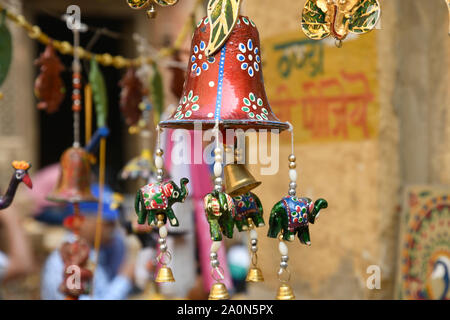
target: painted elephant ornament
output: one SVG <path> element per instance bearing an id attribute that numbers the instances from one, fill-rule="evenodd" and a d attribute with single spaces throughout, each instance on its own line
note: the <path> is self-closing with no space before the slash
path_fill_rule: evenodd
<path id="1" fill-rule="evenodd" d="M 232 197 L 225 193 L 215 190 L 205 196 L 204 201 L 204 206 L 207 220 L 210 226 L 210 232 L 212 241 L 222 241 L 222 234 L 229 238 L 232 238 L 233 234 L 235 210 L 235 205 L 233 201 Z"/>
<path id="2" fill-rule="evenodd" d="M 273 206 L 270 216 L 268 236 L 276 239 L 281 231 L 284 240 L 293 241 L 296 233 L 301 243 L 310 245 L 309 223 L 313 224 L 318 217 L 321 209 L 324 209 L 328 207 L 328 202 L 324 199 L 319 199 L 314 202 L 308 198 L 301 198 L 294 196 L 286 196 Z"/>
<path id="3" fill-rule="evenodd" d="M 186 178 L 181 178 L 179 188 L 173 181 L 159 182 L 148 184 L 140 188 L 137 192 L 135 200 L 135 210 L 138 217 L 138 223 L 143 225 L 147 219 L 149 225 L 157 225 L 157 215 L 162 213 L 164 216 L 164 224 L 166 223 L 168 218 L 172 226 L 179 226 L 179 223 L 172 209 L 172 205 L 178 202 L 184 202 L 188 194 L 188 190 L 186 184 L 190 181 Z"/>
<path id="4" fill-rule="evenodd" d="M 260 200 L 255 194 L 251 192 L 244 193 L 246 194 L 233 197 L 233 201 L 235 205 L 235 210 L 234 221 L 237 228 L 239 232 L 248 230 L 249 226 L 249 218 L 253 223 L 255 227 L 261 227 L 265 225 L 263 217 L 263 208 Z"/>

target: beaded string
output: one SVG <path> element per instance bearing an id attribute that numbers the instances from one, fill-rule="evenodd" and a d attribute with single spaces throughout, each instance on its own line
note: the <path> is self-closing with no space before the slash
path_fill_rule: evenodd
<path id="1" fill-rule="evenodd" d="M 213 129 L 215 135 L 216 143 L 216 147 L 214 151 L 215 155 L 214 171 L 215 179 L 214 183 L 215 187 L 214 187 L 217 192 L 222 192 L 222 172 L 223 152 L 221 147 L 220 149 L 219 132 L 219 119 L 216 119 L 215 125 Z M 216 282 L 224 281 L 224 271 L 219 262 L 217 253 L 221 245 L 221 241 L 213 241 L 210 250 L 210 263 L 212 268 L 211 275 Z"/>
<path id="2" fill-rule="evenodd" d="M 291 123 L 287 122 L 289 126 L 288 130 L 291 134 L 291 153 L 288 158 L 289 162 L 289 179 L 290 177 L 289 189 L 288 193 L 291 197 L 296 195 L 297 179 L 296 162 L 296 158 L 294 152 L 294 134 L 293 127 Z"/>
<path id="3" fill-rule="evenodd" d="M 156 259 L 158 263 L 162 264 L 162 267 L 166 267 L 170 262 L 172 258 L 171 254 L 168 250 L 166 239 L 168 235 L 168 230 L 164 223 L 164 214 L 157 214 L 157 226 L 159 229 L 159 250 L 160 252 Z M 163 168 L 164 164 L 163 155 L 164 153 L 161 147 L 161 139 L 162 129 L 158 124 L 156 128 L 157 134 L 157 142 L 156 140 L 157 147 L 155 159 L 155 165 L 157 169 L 157 181 L 160 185 L 163 181 L 163 177 L 164 173 Z M 159 282 L 158 280 L 155 281 Z"/>
<path id="4" fill-rule="evenodd" d="M 80 147 L 80 122 L 81 100 L 81 64 L 80 64 L 78 51 L 79 45 L 79 30 L 76 28 L 73 29 L 74 41 L 74 48 L 73 75 L 73 81 L 72 100 L 73 102 L 72 107 L 74 118 L 73 126 L 74 132 L 74 140 L 73 147 Z"/>

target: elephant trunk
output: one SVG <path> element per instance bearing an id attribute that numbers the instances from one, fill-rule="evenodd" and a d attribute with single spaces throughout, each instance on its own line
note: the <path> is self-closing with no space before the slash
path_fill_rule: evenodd
<path id="1" fill-rule="evenodd" d="M 328 203 L 325 199 L 319 198 L 321 199 L 317 199 L 314 204 L 314 209 L 311 216 L 309 221 L 310 223 L 314 223 L 315 219 L 318 218 L 320 210 L 328 207 Z"/>
<path id="2" fill-rule="evenodd" d="M 182 178 L 180 181 L 180 191 L 181 199 L 185 200 L 188 194 L 188 190 L 186 186 L 186 184 L 190 181 L 186 178 Z"/>

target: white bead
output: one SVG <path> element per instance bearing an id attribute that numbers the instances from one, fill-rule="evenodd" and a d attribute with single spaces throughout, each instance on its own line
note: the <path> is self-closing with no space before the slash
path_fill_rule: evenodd
<path id="1" fill-rule="evenodd" d="M 168 234 L 168 228 L 167 230 L 166 226 L 163 226 L 159 228 L 159 234 L 161 238 L 166 238 Z"/>
<path id="2" fill-rule="evenodd" d="M 157 169 L 162 169 L 163 167 L 163 158 L 160 156 L 156 156 L 155 159 L 155 165 Z"/>
<path id="3" fill-rule="evenodd" d="M 289 171 L 289 175 L 290 181 L 295 182 L 297 181 L 297 171 L 294 169 L 290 169 Z"/>
<path id="4" fill-rule="evenodd" d="M 282 256 L 287 256 L 288 254 L 288 248 L 286 244 L 282 241 L 280 241 L 279 244 L 279 251 Z"/>
<path id="5" fill-rule="evenodd" d="M 222 174 L 222 164 L 217 162 L 214 165 L 214 174 L 216 177 L 220 177 Z"/>
<path id="6" fill-rule="evenodd" d="M 223 163 L 222 162 L 222 156 L 220 154 L 216 154 L 218 155 L 215 155 L 215 162 Z"/>
<path id="7" fill-rule="evenodd" d="M 213 243 L 212 243 L 210 251 L 213 252 L 217 252 L 219 249 L 221 245 L 221 241 L 213 241 Z"/>
<path id="8" fill-rule="evenodd" d="M 250 232 L 250 238 L 253 239 L 257 239 L 258 237 L 257 233 L 255 229 L 252 229 Z"/>
<path id="9" fill-rule="evenodd" d="M 222 154 L 222 150 L 219 148 L 215 148 L 214 152 L 216 156 L 217 155 L 220 154 L 218 155 Z"/>

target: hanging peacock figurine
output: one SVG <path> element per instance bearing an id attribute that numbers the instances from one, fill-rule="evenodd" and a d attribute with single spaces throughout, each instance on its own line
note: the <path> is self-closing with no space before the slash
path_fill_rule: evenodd
<path id="1" fill-rule="evenodd" d="M 9 185 L 5 194 L 0 197 L 0 210 L 8 208 L 11 204 L 15 196 L 18 186 L 22 181 L 28 188 L 32 189 L 32 182 L 27 171 L 31 168 L 31 164 L 25 161 L 12 161 L 12 167 L 14 168 L 14 172 L 11 178 Z"/>

